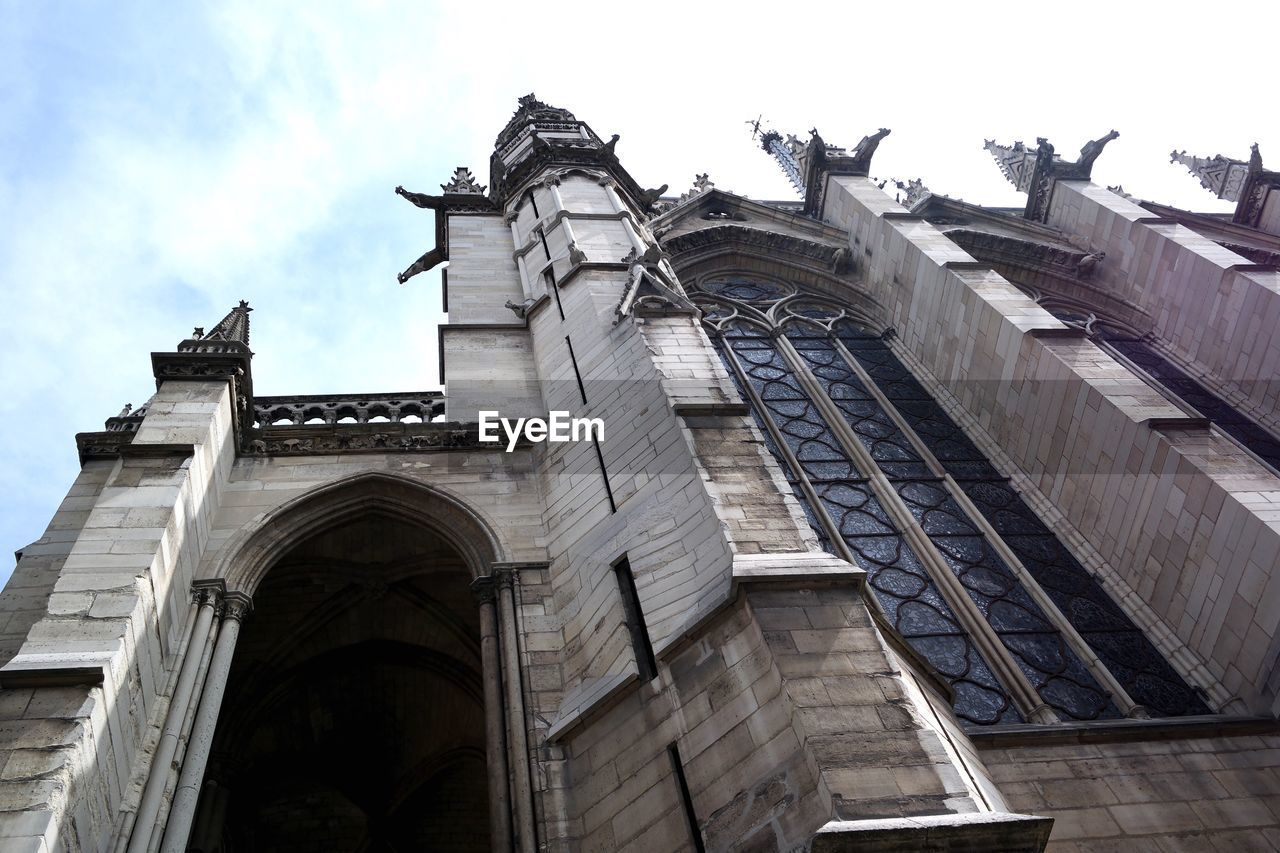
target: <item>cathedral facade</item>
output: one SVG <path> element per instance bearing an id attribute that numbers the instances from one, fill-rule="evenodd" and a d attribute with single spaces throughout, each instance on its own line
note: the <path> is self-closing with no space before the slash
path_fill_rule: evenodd
<path id="1" fill-rule="evenodd" d="M 0 607 L 0 849 L 20 851 L 733 851 L 1280 850 L 1280 174 L 1265 169 L 1256 145 L 1249 160 L 1173 155 L 1214 194 L 1238 203 L 1234 215 L 1203 215 L 1156 205 L 1092 183 L 1091 169 L 1115 131 L 1064 157 L 1049 143 L 986 143 L 999 168 L 1028 197 L 1024 210 L 985 208 L 869 176 L 883 128 L 849 148 L 767 132 L 758 139 L 798 188 L 800 201 L 759 202 L 716 189 L 704 174 L 680 196 L 637 184 L 606 140 L 571 113 L 527 95 L 497 138 L 487 186 L 461 167 L 436 195 L 395 189 L 425 217 L 429 248 L 399 279 L 445 264 L 440 391 L 255 396 L 248 303 L 151 359 L 156 395 L 76 438 L 83 469 L 42 537 L 22 551 Z"/>

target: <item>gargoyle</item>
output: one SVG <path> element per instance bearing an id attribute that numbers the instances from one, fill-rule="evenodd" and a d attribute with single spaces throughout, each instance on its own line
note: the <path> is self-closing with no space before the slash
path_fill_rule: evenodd
<path id="1" fill-rule="evenodd" d="M 859 142 L 851 156 L 857 167 L 864 172 L 869 169 L 871 160 L 880 143 L 892 130 L 885 128 L 880 128 L 876 133 L 866 136 Z"/>
<path id="2" fill-rule="evenodd" d="M 1105 252 L 1088 253 L 1076 263 L 1075 270 L 1077 277 L 1082 278 L 1089 278 L 1099 262 L 1106 258 Z"/>
<path id="3" fill-rule="evenodd" d="M 536 302 L 534 298 L 526 298 L 522 303 L 517 304 L 509 300 L 505 303 L 505 307 L 513 311 L 520 319 L 524 319 L 529 311 Z"/>
<path id="4" fill-rule="evenodd" d="M 1114 139 L 1118 138 L 1119 134 L 1114 128 L 1106 135 L 1096 140 L 1092 140 L 1086 143 L 1081 149 L 1078 164 L 1087 168 L 1091 166 L 1107 144 Z"/>
<path id="5" fill-rule="evenodd" d="M 616 145 L 620 138 L 619 134 L 613 134 L 608 142 L 605 143 L 601 148 L 611 157 L 616 157 L 615 153 L 614 153 Z"/>
<path id="6" fill-rule="evenodd" d="M 443 253 L 438 247 L 427 252 L 411 265 L 403 272 L 397 275 L 397 279 L 399 283 L 403 284 L 410 278 L 435 266 L 443 260 Z"/>
<path id="7" fill-rule="evenodd" d="M 665 183 L 657 188 L 644 190 L 641 194 L 640 200 L 643 207 L 648 208 L 662 196 L 668 190 L 669 185 Z"/>
<path id="8" fill-rule="evenodd" d="M 428 208 L 432 207 L 432 201 L 433 197 L 427 194 L 418 193 L 407 191 L 401 186 L 396 186 L 395 191 L 396 193 L 420 208 Z"/>

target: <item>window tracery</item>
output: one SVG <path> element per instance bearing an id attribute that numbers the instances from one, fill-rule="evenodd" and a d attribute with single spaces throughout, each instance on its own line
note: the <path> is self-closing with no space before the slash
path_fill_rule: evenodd
<path id="1" fill-rule="evenodd" d="M 745 275 L 717 275 L 701 281 L 692 293 L 719 352 L 824 548 L 852 559 L 868 571 L 867 583 L 887 621 L 954 687 L 956 715 L 970 725 L 1065 719 L 1092 720 L 1150 713 L 1165 716 L 1211 713 L 1208 707 L 1001 476 L 853 308 L 801 292 L 786 282 Z"/>

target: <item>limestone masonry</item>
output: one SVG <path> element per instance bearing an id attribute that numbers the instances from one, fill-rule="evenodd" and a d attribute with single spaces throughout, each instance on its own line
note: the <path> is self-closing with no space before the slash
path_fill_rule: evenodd
<path id="1" fill-rule="evenodd" d="M 796 185 L 798 201 L 756 201 L 718 190 L 705 174 L 680 196 L 636 183 L 607 141 L 571 113 L 527 95 L 496 141 L 487 185 L 460 167 L 438 195 L 396 190 L 421 211 L 428 247 L 400 281 L 446 262 L 440 391 L 255 397 L 247 302 L 152 361 L 156 395 L 77 439 L 83 469 L 42 537 L 24 549 L 0 601 L 0 849 L 7 851 L 677 851 L 1271 851 L 1280 843 L 1280 181 L 1254 147 L 1248 160 L 1172 155 L 1236 213 L 1207 216 L 1148 203 L 1090 181 L 1113 131 L 1064 157 L 1047 141 L 986 144 L 1002 173 L 1028 196 L 1025 210 L 984 208 L 930 193 L 921 181 L 869 178 L 884 128 L 848 149 L 767 131 L 757 141 Z M 585 427 L 569 441 L 545 441 L 548 422 Z"/>

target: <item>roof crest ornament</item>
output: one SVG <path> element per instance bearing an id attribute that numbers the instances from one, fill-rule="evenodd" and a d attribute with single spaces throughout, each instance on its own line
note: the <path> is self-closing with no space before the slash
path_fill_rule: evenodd
<path id="1" fill-rule="evenodd" d="M 1091 180 L 1092 166 L 1107 144 L 1119 136 L 1118 131 L 1112 130 L 1100 138 L 1086 142 L 1080 150 L 1079 160 L 1067 161 L 1057 154 L 1054 147 L 1047 138 L 1038 136 L 1034 150 L 1015 140 L 1012 146 L 1000 145 L 991 139 L 985 140 L 984 147 L 992 156 L 1003 174 L 1018 191 L 1028 193 L 1028 200 L 1023 217 L 1035 221 L 1045 221 L 1054 183 L 1059 180 Z"/>
<path id="2" fill-rule="evenodd" d="M 448 183 L 441 185 L 441 189 L 448 194 L 484 195 L 486 187 L 479 184 L 469 168 L 464 166 L 457 166 Z"/>
<path id="3" fill-rule="evenodd" d="M 1251 173 L 1261 171 L 1261 160 L 1258 143 L 1251 145 L 1251 153 L 1249 161 L 1236 160 L 1218 154 L 1209 159 L 1187 155 L 1185 150 L 1171 152 L 1170 163 L 1180 163 L 1186 167 L 1190 173 L 1199 179 L 1201 186 L 1213 193 L 1218 198 L 1230 201 L 1239 201 Z"/>

